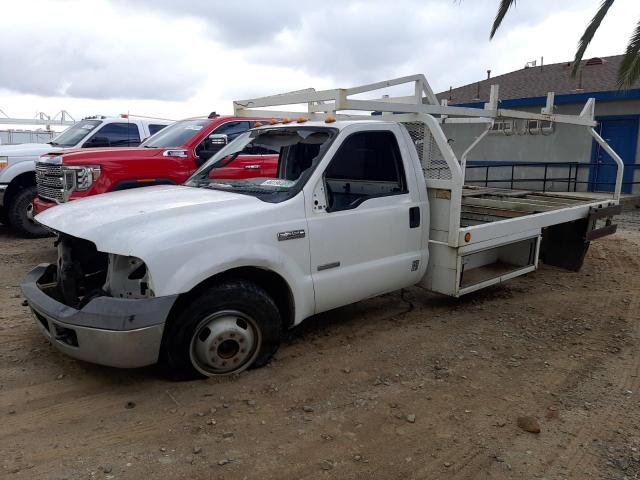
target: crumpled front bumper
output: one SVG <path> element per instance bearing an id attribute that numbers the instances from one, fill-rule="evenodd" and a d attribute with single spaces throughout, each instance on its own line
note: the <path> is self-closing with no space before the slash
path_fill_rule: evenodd
<path id="1" fill-rule="evenodd" d="M 55 265 L 42 264 L 32 270 L 21 285 L 22 292 L 35 316 L 37 325 L 56 348 L 72 357 L 92 363 L 122 368 L 134 368 L 155 364 L 158 360 L 164 326 L 177 295 L 167 296 L 145 299 L 126 299 L 110 297 L 97 297 L 80 309 L 70 307 L 56 300 L 43 291 L 56 268 Z"/>

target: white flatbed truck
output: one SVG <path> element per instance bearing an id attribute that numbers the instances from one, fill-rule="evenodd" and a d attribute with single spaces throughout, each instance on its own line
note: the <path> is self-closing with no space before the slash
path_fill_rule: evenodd
<path id="1" fill-rule="evenodd" d="M 354 88 L 321 91 L 309 90 L 234 102 L 235 116 L 274 117 L 273 123 L 248 131 L 224 147 L 183 186 L 163 186 L 105 194 L 56 207 L 39 215 L 36 220 L 59 235 L 58 265 L 41 265 L 31 272 L 21 287 L 42 331 L 58 349 L 79 359 L 119 367 L 136 367 L 160 362 L 176 378 L 230 374 L 267 362 L 279 345 L 282 330 L 296 325 L 312 315 L 417 283 L 433 291 L 457 297 L 535 270 L 541 256 L 545 262 L 576 270 L 580 268 L 590 240 L 616 231 L 611 217 L 618 211 L 623 169 L 622 160 L 594 130 L 593 100 L 588 101 L 580 116 L 553 115 L 553 94 L 541 114 L 499 109 L 497 86 L 484 110 L 440 105 L 423 75 L 417 75 Z M 582 198 L 517 190 L 464 187 L 466 158 L 496 124 L 505 117 L 527 123 L 527 128 L 552 129 L 555 123 L 585 128 L 618 164 L 615 191 L 610 199 Z M 230 164 L 238 155 L 279 153 L 278 178 L 216 179 L 216 167 Z M 457 158 L 442 127 L 452 125 L 465 126 L 485 127 Z M 398 98 L 358 99 L 352 97 L 401 85 L 412 85 L 412 95 Z M 284 106 L 305 105 L 305 113 L 284 110 Z"/>

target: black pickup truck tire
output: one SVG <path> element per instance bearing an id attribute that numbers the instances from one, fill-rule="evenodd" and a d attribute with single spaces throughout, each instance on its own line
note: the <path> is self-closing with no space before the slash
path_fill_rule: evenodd
<path id="1" fill-rule="evenodd" d="M 279 347 L 281 339 L 282 325 L 280 313 L 274 301 L 264 290 L 254 283 L 241 280 L 229 280 L 202 290 L 186 302 L 183 307 L 166 325 L 160 357 L 160 364 L 165 374 L 175 380 L 189 380 L 198 378 L 236 374 L 250 367 L 259 367 L 267 364 Z"/>
<path id="2" fill-rule="evenodd" d="M 30 186 L 22 189 L 16 193 L 10 201 L 7 211 L 8 220 L 16 233 L 25 238 L 37 238 L 49 236 L 50 232 L 30 219 L 28 217 L 28 211 L 34 198 L 37 194 L 37 186 Z"/>
<path id="3" fill-rule="evenodd" d="M 10 224 L 8 215 L 7 208 L 3 206 L 4 207 L 0 207 L 0 223 L 8 227 Z"/>

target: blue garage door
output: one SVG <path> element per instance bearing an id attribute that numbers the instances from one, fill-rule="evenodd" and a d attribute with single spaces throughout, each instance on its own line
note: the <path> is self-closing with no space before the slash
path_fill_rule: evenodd
<path id="1" fill-rule="evenodd" d="M 631 192 L 634 175 L 634 166 L 636 159 L 636 152 L 638 132 L 638 117 L 600 117 L 597 131 L 621 157 L 626 167 L 624 171 L 622 192 L 627 193 Z M 592 163 L 590 171 L 589 191 L 614 191 L 617 169 L 614 160 L 594 140 L 592 150 Z"/>

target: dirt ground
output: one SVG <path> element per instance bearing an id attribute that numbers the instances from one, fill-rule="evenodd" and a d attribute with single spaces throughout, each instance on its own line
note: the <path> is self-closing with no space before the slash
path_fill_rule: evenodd
<path id="1" fill-rule="evenodd" d="M 329 478 L 352 479 L 491 479 L 568 478 L 636 479 L 640 477 L 640 209 L 627 213 L 618 234 L 593 244 L 581 274 L 545 267 L 533 274 L 459 300 L 443 298 L 415 288 L 369 300 L 318 316 L 290 334 L 271 365 L 230 378 L 180 383 L 165 381 L 154 368 L 124 371 L 85 364 L 63 356 L 46 343 L 21 299 L 18 284 L 32 266 L 55 259 L 51 240 L 18 240 L 0 225 L 0 477 L 11 479 L 302 479 Z M 519 416 L 535 416 L 541 428 L 540 434 L 525 432 L 516 423 Z"/>

